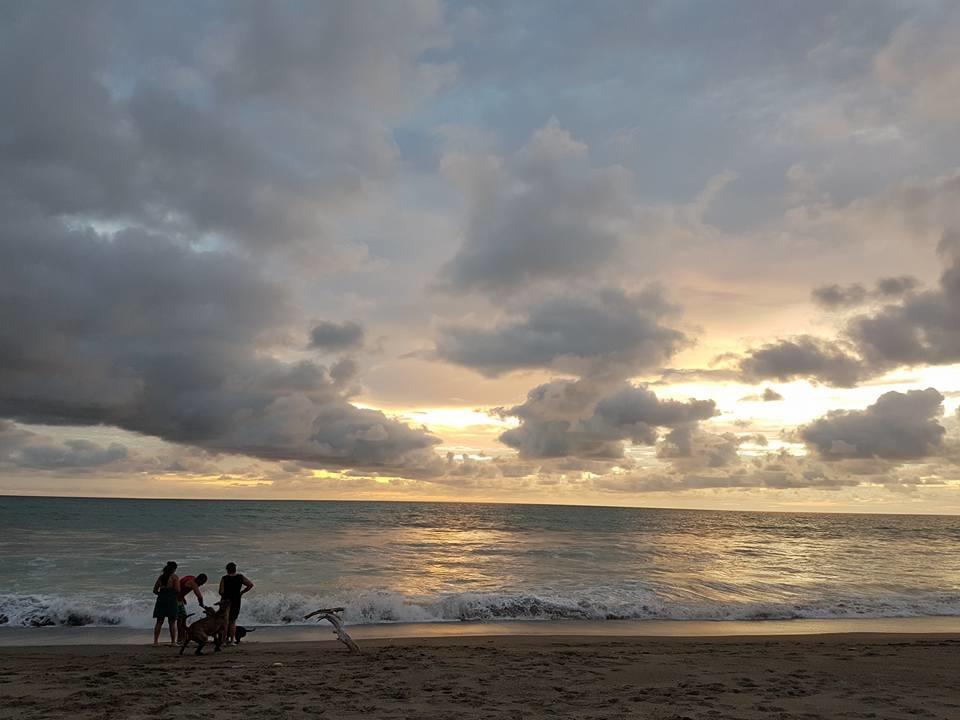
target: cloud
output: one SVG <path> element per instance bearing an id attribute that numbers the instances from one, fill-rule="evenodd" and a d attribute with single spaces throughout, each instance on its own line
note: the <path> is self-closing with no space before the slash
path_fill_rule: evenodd
<path id="1" fill-rule="evenodd" d="M 852 473 L 841 463 L 827 463 L 814 458 L 792 455 L 784 450 L 742 462 L 717 463 L 703 462 L 703 458 L 695 465 L 675 463 L 673 467 L 641 469 L 606 474 L 592 479 L 590 484 L 600 492 L 621 493 L 676 493 L 707 490 L 760 490 L 777 491 L 807 489 L 817 489 L 830 491 L 867 484 L 882 484 L 890 479 L 874 467 L 873 472 Z M 735 442 L 728 438 L 728 444 L 731 448 Z"/>
<path id="2" fill-rule="evenodd" d="M 349 402 L 357 365 L 345 358 L 329 367 L 298 355 L 287 340 L 304 321 L 289 284 L 269 280 L 290 254 L 330 248 L 325 223 L 392 175 L 398 160 L 390 122 L 409 112 L 444 83 L 445 69 L 424 59 L 424 54 L 445 44 L 442 6 L 428 0 L 380 8 L 211 3 L 162 14 L 145 5 L 116 8 L 113 4 L 8 6 L 0 10 L 0 93 L 18 99 L 7 115 L 0 151 L 0 255 L 0 417 L 50 424 L 107 425 L 209 450 L 323 465 L 395 465 L 422 474 L 430 466 L 435 436 Z M 39 463 L 95 461 L 112 456 L 82 443 L 26 450 Z M 354 347 L 359 337 L 351 324 L 318 326 L 314 339 L 325 346 Z"/>
<path id="3" fill-rule="evenodd" d="M 675 310 L 663 298 L 659 289 L 654 287 L 633 295 L 619 289 L 606 289 L 557 295 L 523 307 L 520 317 L 507 320 L 491 328 L 448 326 L 441 328 L 435 350 L 436 357 L 476 370 L 491 377 L 515 370 L 538 368 L 555 368 L 579 374 L 612 373 L 618 368 L 623 372 L 633 372 L 657 366 L 672 357 L 676 351 L 690 342 L 684 334 L 661 324 L 662 317 Z"/>
<path id="4" fill-rule="evenodd" d="M 501 416 L 519 418 L 520 426 L 502 433 L 499 440 L 518 451 L 522 458 L 546 458 L 571 456 L 615 459 L 623 456 L 625 442 L 651 445 L 657 440 L 659 427 L 675 428 L 696 423 L 717 414 L 713 400 L 690 400 L 686 402 L 659 399 L 652 391 L 625 383 L 616 384 L 613 390 L 586 380 L 555 380 L 532 389 L 523 404 L 497 410 Z"/>
<path id="5" fill-rule="evenodd" d="M 341 323 L 322 321 L 311 330 L 310 337 L 310 347 L 333 352 L 356 349 L 363 346 L 365 334 L 363 327 L 355 322 L 349 321 Z"/>
<path id="6" fill-rule="evenodd" d="M 911 292 L 920 286 L 920 281 L 912 276 L 896 276 L 882 278 L 877 281 L 875 293 L 879 296 L 886 298 L 893 298 L 902 296 Z"/>
<path id="7" fill-rule="evenodd" d="M 92 468 L 100 468 L 128 458 L 128 447 L 118 443 L 103 445 L 83 439 L 56 440 L 25 429 L 9 421 L 0 420 L 0 466 L 34 470 L 82 470 Z"/>
<path id="8" fill-rule="evenodd" d="M 812 297 L 815 303 L 828 310 L 840 310 L 861 306 L 869 302 L 879 300 L 886 301 L 907 295 L 918 287 L 921 283 L 915 277 L 905 276 L 884 277 L 878 280 L 873 291 L 868 291 L 862 284 L 856 283 L 845 286 L 835 284 L 820 287 L 812 290 Z"/>
<path id="9" fill-rule="evenodd" d="M 786 382 L 799 378 L 812 378 L 836 386 L 851 387 L 866 376 L 867 372 L 859 358 L 852 354 L 842 344 L 806 335 L 765 344 L 747 353 L 739 362 L 739 368 L 744 380 L 748 382 L 759 382 L 770 379 Z"/>
<path id="10" fill-rule="evenodd" d="M 54 220 L 9 217 L 0 235 L 0 249 L 6 261 L 0 265 L 0 416 L 27 422 L 57 424 L 105 424 L 215 451 L 333 465 L 404 464 L 439 442 L 431 434 L 390 419 L 378 411 L 356 408 L 345 399 L 353 369 L 339 365 L 329 368 L 309 360 L 280 361 L 264 350 L 275 347 L 298 320 L 283 289 L 264 278 L 253 262 L 219 252 L 200 252 L 163 237 L 130 230 L 106 236 Z"/>
<path id="11" fill-rule="evenodd" d="M 621 166 L 592 167 L 588 147 L 552 120 L 512 157 L 451 152 L 443 158 L 443 172 L 461 187 L 467 208 L 463 243 L 455 256 L 441 271 L 441 283 L 453 292 L 474 289 L 494 293 L 520 288 L 538 280 L 580 277 L 601 267 L 615 257 L 621 245 L 621 236 L 632 211 L 632 174 Z"/>
<path id="12" fill-rule="evenodd" d="M 747 395 L 739 399 L 742 401 L 749 402 L 774 402 L 781 401 L 785 398 L 780 393 L 769 387 L 764 389 L 762 394 Z"/>
<path id="13" fill-rule="evenodd" d="M 817 288 L 812 291 L 812 296 L 815 302 L 824 307 L 830 309 L 853 307 L 863 304 L 868 298 L 866 289 L 861 284 L 853 284 L 845 287 L 835 284 Z"/>
<path id="14" fill-rule="evenodd" d="M 960 361 L 960 254 L 951 257 L 950 242 L 953 235 L 948 233 L 941 244 L 941 250 L 948 264 L 940 278 L 938 288 L 911 294 L 898 304 L 891 304 L 872 314 L 864 314 L 851 319 L 845 330 L 868 363 L 879 371 L 902 365 L 928 364 L 939 365 Z"/>
<path id="15" fill-rule="evenodd" d="M 953 249 L 957 233 L 946 232 L 940 244 L 940 252 L 946 263 L 937 288 L 916 291 L 916 282 L 910 277 L 885 278 L 879 281 L 873 297 L 899 296 L 898 301 L 885 304 L 877 310 L 856 314 L 847 320 L 838 339 L 830 340 L 804 335 L 775 341 L 755 348 L 739 359 L 738 366 L 744 380 L 752 383 L 774 378 L 783 381 L 805 378 L 840 387 L 851 387 L 864 380 L 897 367 L 921 365 L 944 365 L 960 361 L 960 254 Z M 849 290 L 839 289 L 837 297 L 850 297 Z M 820 295 L 834 297 L 833 289 L 828 291 Z"/>
<path id="16" fill-rule="evenodd" d="M 960 114 L 960 103 L 955 99 L 960 88 L 960 54 L 954 40 L 960 28 L 960 15 L 954 6 L 948 3 L 943 11 L 908 19 L 898 27 L 886 45 L 873 59 L 873 67 L 876 78 L 887 87 L 888 91 L 893 91 L 909 112 L 925 120 L 955 120 Z"/>
<path id="17" fill-rule="evenodd" d="M 725 467 L 737 464 L 740 460 L 738 452 L 741 439 L 732 433 L 714 434 L 705 432 L 693 425 L 683 425 L 673 429 L 665 435 L 657 449 L 657 458 L 673 461 L 675 467 L 681 467 L 687 470 L 695 468 L 710 468 Z"/>
<path id="18" fill-rule="evenodd" d="M 799 429 L 799 436 L 824 459 L 861 459 L 878 458 L 890 460 L 917 460 L 933 454 L 941 447 L 945 430 L 936 419 L 941 415 L 943 396 L 933 388 L 902 393 L 894 391 L 881 395 L 875 403 L 862 411 L 837 410 Z"/>
<path id="19" fill-rule="evenodd" d="M 333 210 L 365 197 L 371 184 L 389 177 L 399 160 L 388 121 L 400 117 L 438 88 L 444 70 L 422 59 L 425 53 L 445 44 L 441 5 L 429 1 L 391 4 L 387 7 L 265 4 L 247 2 L 179 6 L 179 10 L 159 14 L 147 5 L 118 8 L 104 1 L 79 5 L 47 3 L 4 7 L 0 36 L 0 94 L 19 99 L 5 116 L 4 142 L 0 146 L 0 193 L 21 198 L 42 213 L 126 222 L 177 233 L 214 234 L 217 241 L 260 251 L 276 247 L 331 242 L 323 218 Z"/>
<path id="20" fill-rule="evenodd" d="M 37 431 L 10 462 L 29 463 L 41 474 L 84 465 L 117 474 L 139 467 L 262 481 L 314 482 L 304 467 L 350 468 L 372 493 L 390 476 L 456 478 L 480 487 L 559 483 L 645 458 L 673 482 L 799 486 L 820 481 L 779 459 L 754 468 L 738 437 L 706 433 L 709 401 L 670 403 L 624 381 L 685 360 L 692 324 L 704 325 L 703 354 L 728 350 L 736 337 L 804 324 L 796 298 L 816 283 L 840 283 L 821 296 L 840 309 L 835 339 L 770 337 L 743 358 L 704 371 L 685 366 L 663 370 L 663 382 L 752 380 L 758 402 L 780 398 L 767 384 L 801 377 L 847 386 L 901 364 L 932 365 L 956 358 L 956 294 L 945 284 L 923 287 L 905 271 L 928 280 L 932 268 L 919 250 L 960 220 L 960 177 L 950 163 L 958 128 L 952 118 L 956 12 L 884 6 L 871 13 L 803 6 L 756 8 L 733 21 L 719 8 L 708 23 L 689 22 L 704 8 L 610 6 L 557 14 L 541 3 L 520 14 L 496 5 L 463 8 L 429 0 L 368 5 L 235 2 L 127 4 L 96 0 L 81 5 L 40 1 L 0 8 L 0 93 L 11 98 L 0 137 L 0 416 L 62 426 Z M 436 458 L 430 432 L 353 403 L 362 381 L 352 351 L 387 336 L 391 347 L 362 378 L 365 404 L 517 404 L 520 427 L 505 436 L 528 459 L 452 463 Z M 639 287 L 656 277 L 697 313 L 682 325 Z M 521 399 L 524 371 L 551 387 L 541 405 Z M 396 359 L 432 340 L 446 366 Z M 180 444 L 163 458 L 140 457 L 147 435 Z M 450 434 L 454 445 L 491 442 L 489 427 Z M 451 292 L 424 294 L 431 280 Z M 886 464 L 867 458 L 857 472 Z M 590 46 L 586 61 L 568 50 Z"/>

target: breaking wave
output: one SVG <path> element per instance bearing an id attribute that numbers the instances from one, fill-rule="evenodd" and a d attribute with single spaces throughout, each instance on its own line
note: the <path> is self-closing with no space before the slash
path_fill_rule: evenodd
<path id="1" fill-rule="evenodd" d="M 302 617 L 318 607 L 343 606 L 346 624 L 417 623 L 471 621 L 548 620 L 739 620 L 753 621 L 790 619 L 883 618 L 960 615 L 960 595 L 946 594 L 927 596 L 817 600 L 806 603 L 774 602 L 666 602 L 654 596 L 605 596 L 588 592 L 566 596 L 526 593 L 465 593 L 423 598 L 386 591 L 372 591 L 349 595 L 265 594 L 244 598 L 241 621 L 249 625 L 285 625 L 312 624 Z M 53 626 L 118 626 L 142 628 L 152 626 L 152 601 L 149 597 L 65 596 L 46 594 L 0 594 L 0 626 L 38 627 Z"/>

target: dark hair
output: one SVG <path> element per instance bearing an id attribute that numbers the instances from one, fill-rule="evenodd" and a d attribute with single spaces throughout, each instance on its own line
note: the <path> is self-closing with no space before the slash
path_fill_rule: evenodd
<path id="1" fill-rule="evenodd" d="M 202 574 L 197 575 L 195 579 L 198 585 L 202 585 L 203 584 L 207 581 L 208 577 L 205 573 L 200 573 Z"/>
<path id="2" fill-rule="evenodd" d="M 229 562 L 226 566 L 225 570 L 226 568 L 227 573 L 232 574 L 236 572 L 237 568 L 236 564 L 232 562 Z"/>
<path id="3" fill-rule="evenodd" d="M 174 573 L 178 566 L 176 562 L 172 561 L 168 561 L 163 569 L 159 579 L 159 583 L 161 586 L 165 586 L 169 580 L 170 576 Z"/>

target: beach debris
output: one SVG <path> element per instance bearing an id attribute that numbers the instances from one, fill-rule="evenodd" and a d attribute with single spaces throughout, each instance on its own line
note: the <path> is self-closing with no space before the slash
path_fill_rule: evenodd
<path id="1" fill-rule="evenodd" d="M 333 631 L 341 642 L 345 644 L 352 653 L 360 654 L 360 649 L 343 627 L 343 622 L 338 614 L 344 611 L 343 607 L 336 608 L 322 608 L 314 611 L 304 617 L 305 620 L 318 615 L 317 621 L 327 620 L 333 627 Z"/>

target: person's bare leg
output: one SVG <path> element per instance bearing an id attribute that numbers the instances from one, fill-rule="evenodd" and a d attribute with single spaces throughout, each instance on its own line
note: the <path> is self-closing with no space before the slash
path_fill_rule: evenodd
<path id="1" fill-rule="evenodd" d="M 228 644 L 232 644 L 235 640 L 236 620 L 229 622 L 228 627 L 226 640 Z"/>
<path id="2" fill-rule="evenodd" d="M 163 618 L 158 618 L 155 623 L 153 645 L 155 646 L 159 646 L 159 636 L 162 628 L 163 622 Z"/>
<path id="3" fill-rule="evenodd" d="M 177 624 L 177 638 L 176 642 L 179 644 L 183 644 L 186 640 L 187 632 L 187 626 L 186 619 L 179 617 L 178 613 Z"/>

